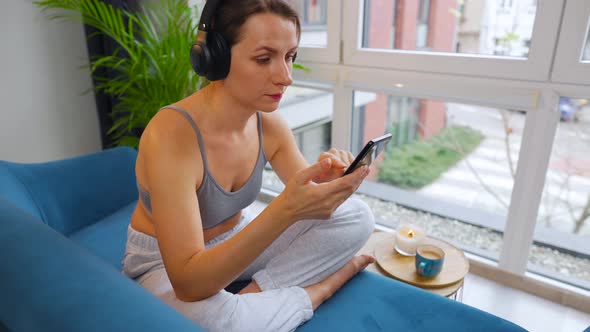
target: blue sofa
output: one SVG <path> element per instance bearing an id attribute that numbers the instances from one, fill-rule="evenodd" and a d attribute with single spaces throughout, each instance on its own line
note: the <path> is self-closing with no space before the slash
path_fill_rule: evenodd
<path id="1" fill-rule="evenodd" d="M 126 238 L 126 230 L 138 196 L 134 173 L 136 151 L 129 148 L 115 148 L 84 156 L 40 164 L 23 164 L 0 161 L 0 331 L 203 331 L 200 327 L 185 318 L 120 272 Z M 298 331 L 523 331 L 521 327 L 487 313 L 458 302 L 427 292 L 364 270 L 318 309 L 311 320 L 300 327 Z"/>

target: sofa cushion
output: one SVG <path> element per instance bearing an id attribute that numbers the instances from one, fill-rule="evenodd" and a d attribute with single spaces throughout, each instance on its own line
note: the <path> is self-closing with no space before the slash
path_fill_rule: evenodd
<path id="1" fill-rule="evenodd" d="M 124 254 L 127 237 L 127 230 L 131 216 L 136 205 L 136 201 L 127 205 L 111 215 L 89 226 L 74 233 L 69 236 L 73 241 L 86 248 L 113 266 L 120 271 L 122 268 L 122 261 Z"/>
<path id="2" fill-rule="evenodd" d="M 9 201 L 17 207 L 25 211 L 34 217 L 40 220 L 42 219 L 39 209 L 34 200 L 31 194 L 23 183 L 11 170 L 11 163 L 0 161 L 0 198 Z"/>
<path id="3" fill-rule="evenodd" d="M 62 332 L 123 331 L 203 331 L 199 327 L 162 302 L 156 297 L 97 257 L 13 205 L 0 198 L 0 274 L 0 321 L 9 331 L 58 331 Z"/>
<path id="4" fill-rule="evenodd" d="M 472 307 L 457 303 L 449 299 L 368 271 L 363 271 L 350 281 L 338 292 L 316 310 L 312 319 L 299 328 L 297 332 L 314 331 L 435 331 L 472 332 L 476 326 L 478 332 L 495 332 L 499 331 L 508 332 L 522 332 L 527 331 L 512 323 Z"/>
<path id="5" fill-rule="evenodd" d="M 134 149 L 120 147 L 78 157 L 43 163 L 26 164 L 7 162 L 2 162 L 2 166 L 6 168 L 18 181 L 25 189 L 38 212 L 30 206 L 21 206 L 18 202 L 22 200 L 19 193 L 4 195 L 6 199 L 21 207 L 27 212 L 35 216 L 40 215 L 41 220 L 63 234 L 70 234 L 110 215 L 122 207 L 137 199 L 138 195 L 136 186 L 134 169 L 137 153 Z M 5 186 L 3 179 L 0 179 L 0 186 Z"/>

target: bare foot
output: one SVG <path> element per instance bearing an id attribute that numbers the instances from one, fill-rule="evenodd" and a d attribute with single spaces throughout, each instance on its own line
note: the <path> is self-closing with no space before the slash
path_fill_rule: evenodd
<path id="1" fill-rule="evenodd" d="M 340 269 L 325 279 L 317 283 L 304 288 L 310 297 L 312 305 L 314 311 L 318 306 L 329 298 L 349 280 L 356 274 L 364 269 L 370 264 L 375 262 L 375 258 L 368 255 L 354 256 L 349 262 Z"/>

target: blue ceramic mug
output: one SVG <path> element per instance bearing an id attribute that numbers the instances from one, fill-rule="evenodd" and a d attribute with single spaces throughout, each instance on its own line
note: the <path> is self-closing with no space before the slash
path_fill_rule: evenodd
<path id="1" fill-rule="evenodd" d="M 416 252 L 415 261 L 415 265 L 417 273 L 422 276 L 427 277 L 435 277 L 441 272 L 444 262 L 445 253 L 441 248 L 433 245 L 422 245 L 417 248 Z"/>

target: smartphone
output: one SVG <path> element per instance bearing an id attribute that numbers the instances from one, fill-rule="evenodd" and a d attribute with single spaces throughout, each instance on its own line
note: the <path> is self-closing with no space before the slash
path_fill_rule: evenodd
<path id="1" fill-rule="evenodd" d="M 348 168 L 343 175 L 344 176 L 353 172 L 357 168 L 365 165 L 370 166 L 371 164 L 385 147 L 387 143 L 391 140 L 392 136 L 391 134 L 385 134 L 385 135 L 372 139 L 367 143 Z"/>

